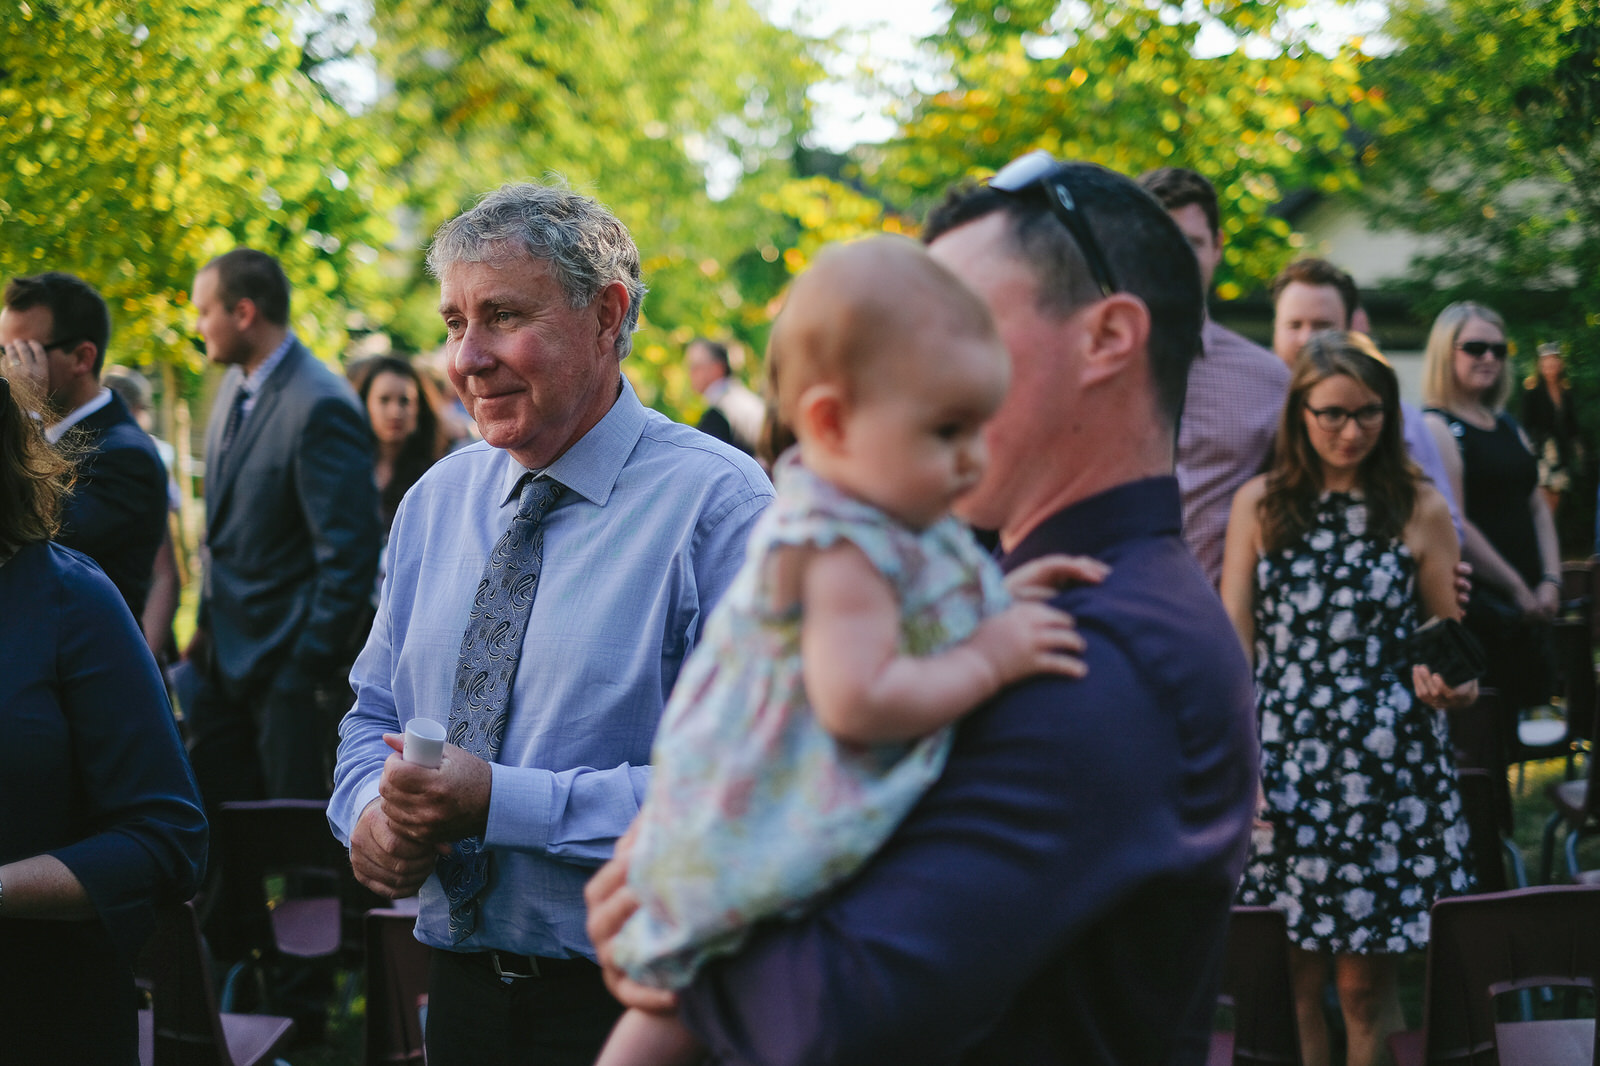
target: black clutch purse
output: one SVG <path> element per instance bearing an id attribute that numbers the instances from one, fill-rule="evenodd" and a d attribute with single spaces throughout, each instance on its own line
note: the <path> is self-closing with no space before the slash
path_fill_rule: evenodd
<path id="1" fill-rule="evenodd" d="M 1484 651 L 1480 643 L 1467 628 L 1455 619 L 1434 618 L 1411 634 L 1406 642 L 1411 663 L 1424 665 L 1442 677 L 1449 686 L 1455 687 L 1483 676 L 1487 665 Z"/>

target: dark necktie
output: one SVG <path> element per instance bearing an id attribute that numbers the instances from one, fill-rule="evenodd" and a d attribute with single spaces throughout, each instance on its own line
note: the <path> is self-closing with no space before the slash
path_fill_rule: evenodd
<path id="1" fill-rule="evenodd" d="M 499 751 L 509 711 L 509 700 L 542 564 L 543 517 L 565 489 L 558 482 L 529 474 L 521 490 L 517 512 L 492 551 L 479 584 L 460 650 L 451 700 L 447 741 L 491 763 Z M 455 841 L 452 852 L 439 858 L 436 869 L 448 899 L 451 940 L 457 944 L 476 930 L 480 895 L 487 882 L 489 859 L 480 836 Z"/>
<path id="2" fill-rule="evenodd" d="M 252 394 L 248 389 L 241 385 L 236 391 L 225 422 L 220 448 L 220 452 L 225 454 L 231 446 L 236 437 L 244 416 L 244 409 Z"/>

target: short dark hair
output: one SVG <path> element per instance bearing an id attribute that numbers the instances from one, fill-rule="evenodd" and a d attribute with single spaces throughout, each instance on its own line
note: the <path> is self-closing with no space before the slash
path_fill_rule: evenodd
<path id="1" fill-rule="evenodd" d="M 1145 172 L 1138 179 L 1138 184 L 1155 198 L 1169 213 L 1191 204 L 1200 205 L 1214 238 L 1221 231 L 1217 193 L 1212 183 L 1196 171 L 1179 167 L 1162 167 Z"/>
<path id="2" fill-rule="evenodd" d="M 263 318 L 272 325 L 287 326 L 289 319 L 290 297 L 289 282 L 278 260 L 269 254 L 242 246 L 213 259 L 201 271 L 215 270 L 218 282 L 218 295 L 225 308 L 231 309 L 240 299 L 249 298 Z"/>
<path id="3" fill-rule="evenodd" d="M 89 341 L 97 347 L 92 373 L 98 378 L 103 366 L 111 331 L 111 322 L 107 304 L 94 287 L 71 273 L 52 271 L 36 275 L 13 278 L 5 287 L 4 306 L 15 311 L 23 311 L 42 306 L 51 312 L 53 337 L 47 340 L 72 342 Z"/>
<path id="4" fill-rule="evenodd" d="M 1121 290 L 1142 300 L 1150 314 L 1148 356 L 1159 409 L 1175 428 L 1184 403 L 1189 366 L 1199 350 L 1205 310 L 1198 263 L 1185 237 L 1163 207 L 1129 178 L 1091 163 L 1066 163 L 1061 171 Z M 1012 194 L 965 181 L 949 190 L 944 201 L 930 212 L 921 239 L 930 244 L 944 234 L 994 212 L 1005 212 L 1014 248 L 1035 272 L 1044 306 L 1062 317 L 1102 297 L 1082 253 L 1067 229 L 1053 214 L 1039 185 Z"/>
<path id="5" fill-rule="evenodd" d="M 728 347 L 723 344 L 704 337 L 697 337 L 690 341 L 686 348 L 691 348 L 697 345 L 703 347 L 714 361 L 719 365 L 725 374 L 731 374 L 731 365 Z"/>
<path id="6" fill-rule="evenodd" d="M 1297 282 L 1312 287 L 1320 286 L 1333 287 L 1338 291 L 1345 308 L 1346 328 L 1360 304 L 1359 291 L 1352 276 L 1325 259 L 1313 257 L 1306 257 L 1293 261 L 1273 279 L 1269 290 L 1274 306 L 1289 284 Z"/>

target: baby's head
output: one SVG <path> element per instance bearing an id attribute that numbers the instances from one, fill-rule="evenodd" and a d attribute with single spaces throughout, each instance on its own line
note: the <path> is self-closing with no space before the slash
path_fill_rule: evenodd
<path id="1" fill-rule="evenodd" d="M 772 332 L 767 355 L 770 394 L 779 423 L 798 439 L 803 461 L 815 473 L 914 529 L 924 528 L 945 515 L 955 499 L 976 485 L 987 458 L 980 430 L 1003 400 L 1009 379 L 1009 360 L 983 302 L 911 240 L 883 235 L 828 249 L 794 282 Z"/>

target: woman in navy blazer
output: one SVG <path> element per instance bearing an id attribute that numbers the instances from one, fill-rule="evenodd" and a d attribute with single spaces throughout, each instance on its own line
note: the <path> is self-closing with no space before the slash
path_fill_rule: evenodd
<path id="1" fill-rule="evenodd" d="M 52 543 L 67 468 L 0 379 L 0 1059 L 9 1064 L 87 1062 L 131 1065 L 138 1062 L 133 959 L 152 925 L 154 905 L 191 896 L 203 868 L 208 830 L 157 667 L 122 596 L 89 557 Z"/>

